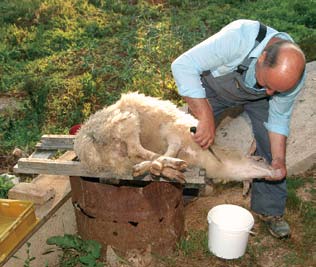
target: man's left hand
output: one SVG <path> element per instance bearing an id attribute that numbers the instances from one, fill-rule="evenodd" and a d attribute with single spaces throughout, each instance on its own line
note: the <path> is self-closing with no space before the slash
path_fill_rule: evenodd
<path id="1" fill-rule="evenodd" d="M 285 159 L 277 158 L 276 158 L 272 160 L 271 165 L 274 170 L 274 175 L 270 177 L 267 177 L 266 180 L 276 181 L 281 180 L 286 177 L 287 173 L 285 161 Z"/>

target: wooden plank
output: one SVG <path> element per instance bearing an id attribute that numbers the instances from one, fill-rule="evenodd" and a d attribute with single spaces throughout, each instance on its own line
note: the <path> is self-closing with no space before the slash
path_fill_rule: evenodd
<path id="1" fill-rule="evenodd" d="M 48 159 L 55 155 L 57 151 L 55 150 L 42 150 L 38 149 L 40 150 L 35 150 L 30 156 L 30 158 L 44 158 Z"/>
<path id="2" fill-rule="evenodd" d="M 18 164 L 14 167 L 14 171 L 18 173 L 37 174 L 44 174 L 61 175 L 72 176 L 95 177 L 107 179 L 116 179 L 115 175 L 113 173 L 109 172 L 92 173 L 87 171 L 80 162 L 65 160 L 59 160 L 61 159 L 53 160 L 46 159 L 26 158 L 21 158 L 18 162 Z M 196 169 L 189 169 L 184 173 L 186 177 L 186 182 L 189 184 L 205 184 L 205 176 L 201 174 L 199 169 L 195 168 Z M 154 177 L 150 175 L 146 175 L 144 176 L 135 177 L 131 176 L 127 176 L 122 178 L 117 178 L 118 179 L 125 180 L 154 181 L 161 181 L 174 182 L 166 178 L 160 177 Z"/>
<path id="3" fill-rule="evenodd" d="M 75 137 L 74 135 L 43 135 L 40 142 L 35 147 L 44 150 L 55 150 L 62 149 L 69 150 L 73 150 L 73 145 Z"/>

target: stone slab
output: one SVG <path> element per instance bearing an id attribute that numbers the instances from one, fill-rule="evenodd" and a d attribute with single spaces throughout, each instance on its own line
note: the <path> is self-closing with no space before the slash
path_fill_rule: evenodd
<path id="1" fill-rule="evenodd" d="M 45 188 L 34 183 L 28 183 L 23 182 L 16 184 L 14 187 L 9 190 L 8 195 L 9 198 L 12 199 L 24 200 L 31 201 L 35 204 L 41 205 L 51 199 L 55 196 L 55 192 L 54 188 L 50 187 L 45 187 Z"/>

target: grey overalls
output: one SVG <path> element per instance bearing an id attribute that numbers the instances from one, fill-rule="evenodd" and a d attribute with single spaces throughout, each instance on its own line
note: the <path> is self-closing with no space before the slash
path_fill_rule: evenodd
<path id="1" fill-rule="evenodd" d="M 257 146 L 256 155 L 262 156 L 270 163 L 272 159 L 271 157 L 270 144 L 268 132 L 263 123 L 268 120 L 268 113 L 270 97 L 266 94 L 265 90 L 257 91 L 247 87 L 244 83 L 244 78 L 251 62 L 254 59 L 247 56 L 238 67 L 237 70 L 222 76 L 214 78 L 210 71 L 203 72 L 201 76 L 201 81 L 206 92 L 206 96 L 213 109 L 215 119 L 218 120 L 219 116 L 224 110 L 228 108 L 242 105 L 245 111 L 248 115 L 251 121 L 253 131 Z M 281 181 L 273 182 L 262 180 L 254 180 L 252 187 L 251 202 L 251 209 L 260 214 L 276 216 L 283 215 L 285 207 L 287 194 L 286 187 L 286 180 L 284 179 Z M 249 53 L 265 38 L 266 32 L 266 27 L 261 24 L 254 48 Z"/>

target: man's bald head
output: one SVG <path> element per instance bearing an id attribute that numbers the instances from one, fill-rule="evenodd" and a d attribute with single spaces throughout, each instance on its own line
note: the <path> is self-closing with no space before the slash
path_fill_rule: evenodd
<path id="1" fill-rule="evenodd" d="M 305 58 L 304 54 L 300 48 L 295 44 L 289 41 L 279 39 L 267 45 L 262 54 L 258 60 L 257 77 L 258 83 L 267 88 L 267 93 L 272 94 L 276 92 L 284 92 L 288 91 L 294 87 L 300 81 L 305 69 Z"/>

